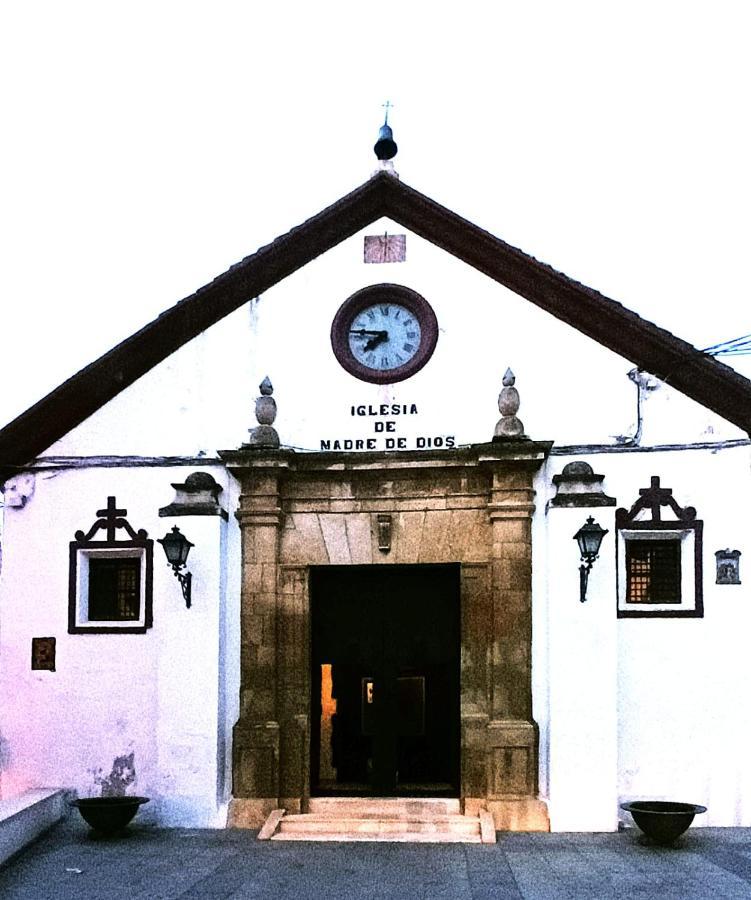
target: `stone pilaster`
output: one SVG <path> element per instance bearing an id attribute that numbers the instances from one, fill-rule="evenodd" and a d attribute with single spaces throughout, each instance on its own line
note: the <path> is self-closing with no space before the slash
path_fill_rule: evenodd
<path id="1" fill-rule="evenodd" d="M 531 719 L 531 584 L 532 564 L 531 519 L 534 510 L 532 480 L 532 472 L 521 468 L 507 470 L 501 464 L 493 467 L 488 513 L 492 528 L 492 567 L 493 633 L 491 689 L 491 719 Z"/>
<path id="2" fill-rule="evenodd" d="M 532 718 L 531 667 L 532 625 L 532 549 L 531 528 L 534 505 L 533 475 L 536 466 L 517 461 L 492 463 L 488 513 L 492 530 L 492 643 L 490 673 L 490 717 L 485 736 L 488 782 L 486 787 L 487 807 L 493 814 L 497 827 L 530 830 L 548 830 L 548 819 L 545 804 L 537 799 L 538 749 L 538 730 Z"/>
<path id="3" fill-rule="evenodd" d="M 240 715 L 233 734 L 233 800 L 230 815 L 231 824 L 256 828 L 277 804 L 280 792 L 280 726 L 277 707 L 278 674 L 277 643 L 277 576 L 279 533 L 282 516 L 279 494 L 280 473 L 276 468 L 256 466 L 244 475 L 240 508 L 236 514 L 241 526 L 242 544 L 241 679 Z"/>

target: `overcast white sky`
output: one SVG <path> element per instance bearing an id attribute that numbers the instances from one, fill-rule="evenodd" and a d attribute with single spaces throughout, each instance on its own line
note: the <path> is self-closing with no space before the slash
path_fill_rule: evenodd
<path id="1" fill-rule="evenodd" d="M 701 347 L 751 332 L 749 256 L 751 189 L 749 5 L 745 2 L 395 2 L 70 2 L 6 3 L 0 23 L 1 118 L 0 281 L 3 338 L 0 359 L 0 424 L 5 423 L 83 366 L 241 258 L 363 182 L 375 168 L 372 150 L 387 97 L 394 105 L 391 121 L 400 150 L 396 163 L 403 180 L 471 220 Z"/>

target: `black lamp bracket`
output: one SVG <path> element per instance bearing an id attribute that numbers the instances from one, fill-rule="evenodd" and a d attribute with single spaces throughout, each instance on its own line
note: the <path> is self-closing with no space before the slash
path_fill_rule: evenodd
<path id="1" fill-rule="evenodd" d="M 594 561 L 597 557 L 590 559 L 588 559 L 580 565 L 579 569 L 580 575 L 580 602 L 585 602 L 588 582 L 588 576 Z"/>
<path id="2" fill-rule="evenodd" d="M 187 608 L 191 608 L 191 591 L 192 573 L 188 572 L 182 573 L 177 566 L 172 566 L 175 577 L 178 579 Z"/>

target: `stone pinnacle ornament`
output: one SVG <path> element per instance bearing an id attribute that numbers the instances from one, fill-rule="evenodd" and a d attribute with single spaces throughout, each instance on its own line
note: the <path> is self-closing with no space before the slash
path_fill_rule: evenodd
<path id="1" fill-rule="evenodd" d="M 279 436 L 273 426 L 277 412 L 277 407 L 273 395 L 273 386 L 267 375 L 259 386 L 261 396 L 256 399 L 255 408 L 255 416 L 259 424 L 253 428 L 249 429 L 249 440 L 247 446 L 257 449 L 278 449 L 280 445 Z"/>
<path id="2" fill-rule="evenodd" d="M 515 382 L 514 374 L 509 367 L 505 373 L 502 381 L 503 386 L 498 399 L 498 407 L 502 417 L 496 424 L 493 441 L 511 438 L 525 438 L 523 422 L 516 416 L 520 405 L 520 399 L 518 391 L 514 386 Z"/>

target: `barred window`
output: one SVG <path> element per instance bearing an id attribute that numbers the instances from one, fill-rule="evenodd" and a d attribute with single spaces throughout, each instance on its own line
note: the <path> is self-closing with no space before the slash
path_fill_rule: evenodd
<path id="1" fill-rule="evenodd" d="M 89 621 L 119 621 L 138 620 L 140 613 L 141 558 L 92 558 L 89 562 L 89 580 L 88 617 Z"/>
<path id="2" fill-rule="evenodd" d="M 620 508 L 616 510 L 617 592 L 617 614 L 619 618 L 645 618 L 650 617 L 699 618 L 703 616 L 702 555 L 703 521 L 697 518 L 695 507 L 679 505 L 671 488 L 662 487 L 660 476 L 655 475 L 650 478 L 650 486 L 639 490 L 639 496 L 630 509 Z"/>
<path id="3" fill-rule="evenodd" d="M 73 634 L 99 634 L 103 633 L 140 634 L 152 627 L 153 563 L 153 543 L 144 529 L 135 530 L 127 520 L 127 509 L 119 508 L 115 496 L 109 496 L 105 507 L 96 511 L 97 518 L 88 531 L 78 530 L 70 543 L 69 572 L 68 633 Z"/>
<path id="4" fill-rule="evenodd" d="M 630 603 L 661 604 L 681 603 L 681 548 L 679 540 L 627 540 L 626 545 L 626 570 L 627 578 L 626 601 Z"/>

